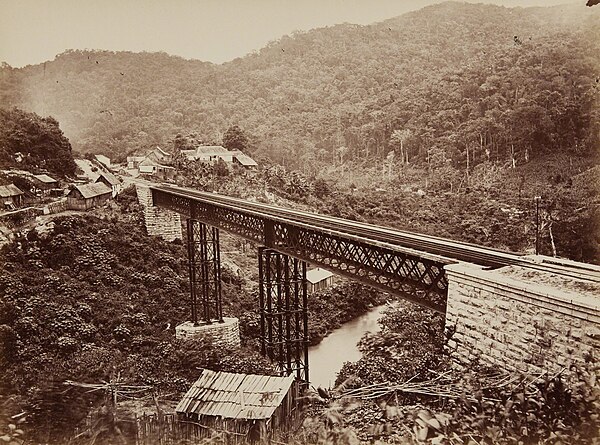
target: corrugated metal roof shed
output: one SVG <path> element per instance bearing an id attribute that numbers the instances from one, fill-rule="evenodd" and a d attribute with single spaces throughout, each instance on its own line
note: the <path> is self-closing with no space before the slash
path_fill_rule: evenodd
<path id="1" fill-rule="evenodd" d="M 267 419 L 271 417 L 289 391 L 294 381 L 294 376 L 279 377 L 245 374 L 241 374 L 204 370 L 201 376 L 188 391 L 176 407 L 176 412 L 201 416 L 218 416 L 223 418 L 240 419 Z"/>
<path id="2" fill-rule="evenodd" d="M 97 183 L 93 183 L 82 185 L 76 185 L 75 187 L 81 194 L 85 199 L 91 198 L 105 194 L 112 194 L 112 190 L 105 184 L 101 182 Z"/>
<path id="3" fill-rule="evenodd" d="M 14 196 L 23 195 L 24 193 L 13 184 L 9 184 L 4 186 L 0 186 L 0 197 L 4 198 Z"/>
<path id="4" fill-rule="evenodd" d="M 314 284 L 331 277 L 334 274 L 324 269 L 316 268 L 317 269 L 313 269 L 306 272 L 306 277 L 307 281 L 313 284 Z"/>

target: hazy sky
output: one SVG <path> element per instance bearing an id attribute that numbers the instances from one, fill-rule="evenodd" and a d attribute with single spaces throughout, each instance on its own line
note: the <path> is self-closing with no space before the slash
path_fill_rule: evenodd
<path id="1" fill-rule="evenodd" d="M 345 22 L 367 24 L 393 17 L 441 1 L 437 0 L 0 0 L 0 60 L 16 67 L 43 62 L 68 49 L 95 49 L 141 51 L 164 51 L 170 54 L 219 63 L 239 57 L 262 47 L 268 42 L 297 30 L 306 30 Z M 585 0 L 490 0 L 482 2 L 510 6 L 540 6 L 579 2 L 584 8 Z"/>

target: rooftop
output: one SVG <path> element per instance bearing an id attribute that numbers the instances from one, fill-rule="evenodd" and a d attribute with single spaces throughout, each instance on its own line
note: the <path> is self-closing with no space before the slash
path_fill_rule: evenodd
<path id="1" fill-rule="evenodd" d="M 101 163 L 107 166 L 108 167 L 110 167 L 110 158 L 109 158 L 106 156 L 99 154 L 95 154 L 97 155 L 94 155 L 96 160 Z"/>
<path id="2" fill-rule="evenodd" d="M 24 194 L 24 193 L 13 184 L 7 184 L 9 185 L 0 186 L 0 197 L 5 198 L 5 197 L 16 196 Z"/>
<path id="3" fill-rule="evenodd" d="M 74 188 L 78 190 L 85 199 L 87 199 L 106 194 L 111 194 L 112 192 L 110 188 L 105 184 L 101 182 L 96 183 L 92 183 L 81 185 L 75 185 Z"/>
<path id="4" fill-rule="evenodd" d="M 156 146 L 155 150 L 158 150 L 161 155 L 166 156 L 170 156 L 171 154 L 165 151 L 158 146 Z"/>
<path id="5" fill-rule="evenodd" d="M 214 154 L 218 153 L 222 154 L 229 153 L 229 149 L 228 151 L 225 147 L 218 145 L 209 145 L 205 146 L 198 146 L 196 149 L 196 153 L 197 155 L 202 154 Z"/>
<path id="6" fill-rule="evenodd" d="M 240 152 L 235 153 L 235 158 L 239 161 L 241 165 L 246 166 L 258 166 L 257 162 L 250 157 Z"/>
<path id="7" fill-rule="evenodd" d="M 100 181 L 101 177 L 105 178 L 109 184 L 113 185 L 117 185 L 121 182 L 116 176 L 111 173 L 107 172 L 101 172 L 99 177 L 97 178 L 95 182 L 96 182 Z"/>
<path id="8" fill-rule="evenodd" d="M 204 370 L 199 378 L 188 391 L 176 407 L 176 412 L 204 416 L 217 416 L 234 419 L 267 419 L 271 417 L 276 409 L 281 403 L 294 381 L 294 376 L 280 377 L 246 374 L 241 374 Z"/>
<path id="9" fill-rule="evenodd" d="M 32 176 L 42 182 L 47 183 L 54 183 L 58 181 L 49 176 L 45 174 L 40 174 L 42 175 L 34 175 Z"/>
<path id="10" fill-rule="evenodd" d="M 161 164 L 160 161 L 157 160 L 149 156 L 145 158 L 143 158 L 145 159 L 138 164 L 141 166 L 154 166 L 159 167 L 163 169 L 174 169 L 174 167 Z"/>
<path id="11" fill-rule="evenodd" d="M 318 268 L 310 270 L 309 270 L 306 273 L 306 275 L 307 281 L 313 284 L 317 283 L 326 279 L 334 275 L 330 272 L 324 269 Z"/>

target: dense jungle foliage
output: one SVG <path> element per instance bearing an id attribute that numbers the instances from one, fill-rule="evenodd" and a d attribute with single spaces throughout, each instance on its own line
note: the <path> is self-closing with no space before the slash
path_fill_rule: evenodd
<path id="1" fill-rule="evenodd" d="M 233 124 L 250 132 L 251 151 L 289 167 L 319 170 L 323 165 L 349 161 L 395 158 L 395 162 L 424 164 L 435 169 L 449 164 L 467 171 L 483 161 L 520 164 L 549 153 L 589 154 L 598 144 L 598 91 L 600 10 L 577 5 L 542 8 L 515 8 L 447 2 L 368 26 L 344 24 L 286 36 L 249 55 L 221 65 L 183 59 L 165 54 L 70 50 L 45 63 L 16 70 L 4 64 L 0 72 L 1 105 L 18 106 L 57 118 L 77 151 L 101 152 L 120 158 L 154 144 L 163 144 L 177 135 L 192 133 L 205 142 L 221 142 L 223 133 Z"/>
<path id="2" fill-rule="evenodd" d="M 254 373 L 268 373 L 274 371 L 268 361 L 258 355 L 259 319 L 257 285 L 243 286 L 245 280 L 223 268 L 223 298 L 225 315 L 239 317 L 243 348 L 234 354 L 214 348 L 203 341 L 183 342 L 174 338 L 175 326 L 189 318 L 189 300 L 187 259 L 184 246 L 179 242 L 170 243 L 146 235 L 134 190 L 128 189 L 119 197 L 118 205 L 104 209 L 99 215 L 56 217 L 46 231 L 32 230 L 1 249 L 0 276 L 0 409 L 7 398 L 13 413 L 25 411 L 29 413 L 26 431 L 37 440 L 60 443 L 89 411 L 102 403 L 102 392 L 87 394 L 82 390 L 63 386 L 66 380 L 96 384 L 119 377 L 120 381 L 132 385 L 147 385 L 155 395 L 169 394 L 176 399 L 197 379 L 201 368 Z M 382 293 L 348 282 L 311 297 L 309 333 L 313 344 L 341 324 L 383 301 Z"/>
<path id="3" fill-rule="evenodd" d="M 34 173 L 48 172 L 58 176 L 73 175 L 76 169 L 76 165 L 73 159 L 71 144 L 61 130 L 57 121 L 51 117 L 41 117 L 34 113 L 30 113 L 16 108 L 8 110 L 0 109 L 0 168 L 8 168 L 12 167 L 30 171 Z"/>

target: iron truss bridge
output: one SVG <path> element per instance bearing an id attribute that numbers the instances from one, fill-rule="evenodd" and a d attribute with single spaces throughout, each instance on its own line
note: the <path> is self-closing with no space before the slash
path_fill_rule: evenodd
<path id="1" fill-rule="evenodd" d="M 165 185 L 150 186 L 154 205 L 179 213 L 190 221 L 197 221 L 237 235 L 274 251 L 285 254 L 396 295 L 444 314 L 448 285 L 444 270 L 444 265 L 465 261 L 493 268 L 509 265 L 536 266 L 518 255 L 466 243 L 382 227 L 360 222 L 295 210 L 209 193 Z"/>
<path id="2" fill-rule="evenodd" d="M 600 268 L 552 258 L 544 258 L 542 262 L 518 255 L 461 242 L 382 227 L 354 221 L 295 210 L 167 185 L 152 185 L 153 205 L 179 213 L 186 219 L 191 315 L 194 325 L 223 322 L 221 295 L 219 229 L 230 232 L 258 244 L 260 336 L 262 353 L 276 364 L 281 375 L 295 374 L 298 380 L 309 383 L 307 293 L 306 269 L 308 262 L 445 314 L 448 286 L 444 265 L 464 261 L 492 268 L 508 265 L 518 265 L 600 283 Z"/>

